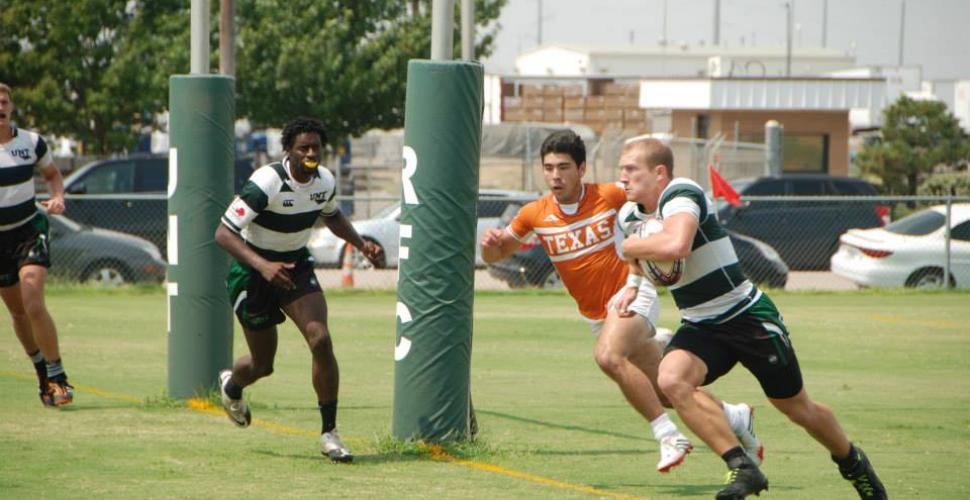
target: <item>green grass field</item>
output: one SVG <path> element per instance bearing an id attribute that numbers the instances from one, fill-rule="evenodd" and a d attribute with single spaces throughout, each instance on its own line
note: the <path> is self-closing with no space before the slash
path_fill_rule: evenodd
<path id="1" fill-rule="evenodd" d="M 79 391 L 75 404 L 60 410 L 42 408 L 37 398 L 33 371 L 13 333 L 8 317 L 0 321 L 0 498 L 571 498 L 712 499 L 723 477 L 724 463 L 699 442 L 686 463 L 666 476 L 653 471 L 658 454 L 647 424 L 638 417 L 592 360 L 592 338 L 568 297 L 557 293 L 484 293 L 476 296 L 472 388 L 482 432 L 476 443 L 450 447 L 444 456 L 391 440 L 395 326 L 393 293 L 332 293 L 329 297 L 331 326 L 341 371 L 340 429 L 357 456 L 354 465 L 334 465 L 323 459 L 318 450 L 319 417 L 310 383 L 309 352 L 290 323 L 283 327 L 275 374 L 247 390 L 257 423 L 249 429 L 236 429 L 218 409 L 193 409 L 166 397 L 166 301 L 163 290 L 104 291 L 53 287 L 47 301 L 60 330 L 65 365 Z M 970 499 L 970 483 L 964 475 L 970 454 L 970 294 L 881 292 L 793 294 L 773 293 L 790 327 L 810 394 L 833 407 L 850 436 L 867 450 L 893 498 Z M 721 398 L 757 405 L 757 431 L 768 449 L 764 469 L 772 484 L 767 499 L 855 499 L 822 448 L 767 405 L 754 379 L 740 368 L 711 387 Z M 669 296 L 664 296 L 661 324 L 672 328 L 678 319 Z M 235 354 L 246 348 L 237 332 Z"/>

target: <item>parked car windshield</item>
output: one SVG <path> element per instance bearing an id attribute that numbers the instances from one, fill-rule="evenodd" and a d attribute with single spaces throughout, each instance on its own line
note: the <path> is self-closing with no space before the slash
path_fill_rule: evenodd
<path id="1" fill-rule="evenodd" d="M 920 236 L 928 234 L 942 227 L 945 221 L 945 216 L 933 210 L 925 210 L 910 215 L 887 225 L 884 229 L 890 232 L 903 235 Z"/>

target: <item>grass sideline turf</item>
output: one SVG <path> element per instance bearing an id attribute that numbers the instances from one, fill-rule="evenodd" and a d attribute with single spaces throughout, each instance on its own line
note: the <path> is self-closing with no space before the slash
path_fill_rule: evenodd
<path id="1" fill-rule="evenodd" d="M 166 397 L 165 291 L 154 287 L 102 290 L 71 286 L 51 286 L 47 302 L 60 331 L 64 363 L 79 392 L 75 404 L 60 410 L 44 409 L 37 399 L 33 370 L 14 335 L 8 318 L 0 322 L 0 498 L 213 498 L 234 495 L 255 498 L 355 497 L 360 498 L 627 498 L 674 499 L 711 498 L 720 486 L 724 464 L 695 438 L 696 449 L 683 465 L 664 476 L 653 471 L 659 453 L 648 428 L 592 361 L 592 338 L 567 295 L 547 292 L 477 293 L 471 387 L 482 431 L 480 441 L 436 450 L 391 439 L 395 325 L 393 292 L 328 291 L 330 322 L 341 371 L 339 429 L 357 457 L 353 466 L 331 464 L 318 453 L 319 415 L 310 383 L 310 357 L 300 335 L 290 323 L 282 327 L 275 374 L 246 390 L 259 425 L 239 430 L 216 408 L 192 408 Z M 811 396 L 832 406 L 849 435 L 867 451 L 893 498 L 969 498 L 970 486 L 961 473 L 970 455 L 970 363 L 970 294 L 955 292 L 866 291 L 847 293 L 770 293 L 788 322 Z M 756 429 L 768 449 L 763 469 L 771 481 L 770 499 L 856 498 L 820 446 L 768 405 L 753 378 L 740 367 L 710 388 L 724 400 L 748 402 L 758 407 Z M 677 314 L 668 294 L 662 297 L 661 326 L 676 327 Z M 246 347 L 237 327 L 235 355 Z"/>

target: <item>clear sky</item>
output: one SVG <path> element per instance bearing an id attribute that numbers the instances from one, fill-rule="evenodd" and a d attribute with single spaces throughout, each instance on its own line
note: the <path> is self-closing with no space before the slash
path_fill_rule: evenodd
<path id="1" fill-rule="evenodd" d="M 563 0 L 542 0 L 542 42 L 619 44 L 655 45 L 663 33 L 663 4 L 667 5 L 667 36 L 674 43 L 687 42 L 693 46 L 701 42 L 712 43 L 715 0 Z M 922 65 L 924 79 L 970 79 L 970 0 L 905 0 L 905 25 L 903 33 L 903 65 Z M 855 54 L 859 65 L 896 65 L 899 59 L 901 0 L 828 0 L 826 46 Z M 786 36 L 785 0 L 721 0 L 720 43 L 733 47 L 755 43 L 761 46 L 784 47 Z M 484 61 L 489 73 L 514 74 L 514 61 L 517 53 L 537 46 L 538 0 L 510 0 L 499 19 L 502 27 L 492 56 Z M 794 0 L 793 46 L 822 47 L 824 0 Z"/>

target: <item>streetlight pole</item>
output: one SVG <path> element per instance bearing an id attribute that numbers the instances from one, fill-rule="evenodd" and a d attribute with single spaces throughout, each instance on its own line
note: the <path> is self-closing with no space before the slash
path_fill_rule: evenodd
<path id="1" fill-rule="evenodd" d="M 901 4 L 900 21 L 899 43 L 898 56 L 898 65 L 901 66 L 903 65 L 904 43 L 905 21 L 906 1 L 902 0 Z"/>
<path id="2" fill-rule="evenodd" d="M 823 0 L 822 21 L 822 39 L 821 44 L 823 48 L 827 48 L 827 30 L 828 14 L 827 16 L 828 8 L 828 0 Z"/>
<path id="3" fill-rule="evenodd" d="M 462 59 L 469 61 L 473 60 L 475 56 L 475 25 L 474 0 L 462 0 L 461 5 L 462 48 Z"/>
<path id="4" fill-rule="evenodd" d="M 432 34 L 431 59 L 437 61 L 449 60 L 453 58 L 453 26 L 454 0 L 434 0 L 432 4 Z"/>
<path id="5" fill-rule="evenodd" d="M 210 47 L 209 42 L 209 0 L 191 0 L 190 25 L 190 70 L 191 74 L 210 74 L 209 59 L 209 51 Z"/>
<path id="6" fill-rule="evenodd" d="M 542 15 L 543 0 L 537 0 L 537 45 L 541 46 L 543 42 L 542 26 L 543 22 Z"/>
<path id="7" fill-rule="evenodd" d="M 786 69 L 785 74 L 786 78 L 791 78 L 791 69 L 792 47 L 792 11 L 793 7 L 791 2 L 786 2 L 785 6 L 786 8 L 786 25 L 787 29 L 786 42 Z"/>
<path id="8" fill-rule="evenodd" d="M 716 46 L 720 45 L 720 0 L 714 0 L 714 4 L 713 37 L 713 45 Z"/>

